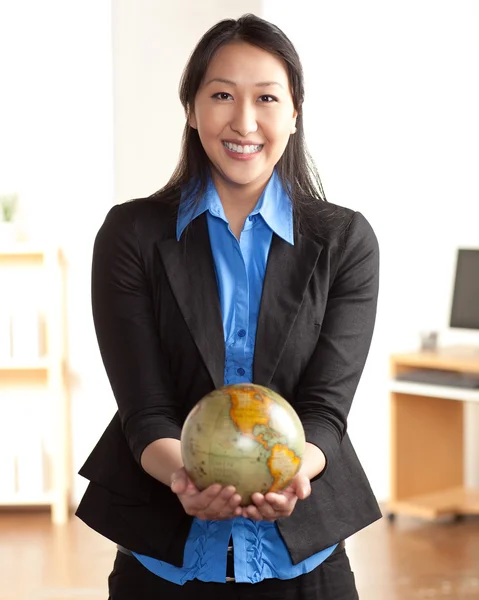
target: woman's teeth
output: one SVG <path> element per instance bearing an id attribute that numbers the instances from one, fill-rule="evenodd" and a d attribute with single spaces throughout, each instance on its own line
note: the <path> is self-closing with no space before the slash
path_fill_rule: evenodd
<path id="1" fill-rule="evenodd" d="M 233 152 L 240 153 L 244 153 L 248 154 L 257 152 L 262 149 L 263 145 L 239 145 L 232 143 L 227 142 L 223 142 L 223 145 L 229 150 Z"/>

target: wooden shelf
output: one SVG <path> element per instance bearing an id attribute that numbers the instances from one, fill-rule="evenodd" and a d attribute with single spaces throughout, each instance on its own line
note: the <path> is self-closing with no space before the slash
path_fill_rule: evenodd
<path id="1" fill-rule="evenodd" d="M 479 402 L 479 389 L 462 388 L 449 386 L 442 386 L 427 384 L 397 380 L 391 380 L 389 384 L 389 389 L 391 392 L 428 397 L 442 398 L 459 401 Z"/>
<path id="2" fill-rule="evenodd" d="M 8 292 L 5 302 L 6 309 L 14 315 L 16 302 L 31 300 L 32 315 L 38 314 L 38 320 L 17 321 L 17 330 L 14 317 L 10 322 L 11 348 L 20 356 L 21 339 L 25 332 L 18 328 L 18 321 L 26 327 L 40 328 L 32 334 L 37 337 L 41 351 L 49 353 L 41 358 L 24 359 L 20 358 L 0 359 L 0 401 L 11 407 L 10 394 L 17 402 L 17 410 L 32 410 L 35 415 L 42 415 L 29 430 L 19 417 L 10 424 L 11 444 L 5 452 L 9 454 L 4 456 L 6 477 L 13 479 L 4 487 L 16 493 L 0 496 L 0 506 L 50 506 L 52 523 L 59 524 L 65 523 L 69 516 L 71 481 L 71 455 L 70 414 L 67 367 L 65 264 L 61 250 L 49 245 L 42 247 L 37 244 L 19 242 L 11 245 L 0 245 L 0 288 Z M 34 488 L 30 494 L 28 483 L 33 478 L 42 478 L 48 475 L 50 493 L 36 493 Z M 28 461 L 22 453 L 25 449 L 24 435 L 34 442 L 31 448 L 36 460 Z M 26 349 L 23 355 L 28 356 Z"/>
<path id="3" fill-rule="evenodd" d="M 14 359 L 6 361 L 0 361 L 0 371 L 41 371 L 46 370 L 50 367 L 50 362 L 48 358 L 42 358 L 29 361 L 19 360 L 14 360 Z"/>
<path id="4" fill-rule="evenodd" d="M 37 245 L 25 242 L 25 243 L 20 242 L 15 244 L 10 245 L 6 245 L 0 244 L 0 257 L 27 256 L 35 256 L 42 257 L 46 254 L 52 252 L 56 250 L 43 247 L 40 247 Z"/>
<path id="5" fill-rule="evenodd" d="M 417 369 L 434 369 L 468 373 L 479 373 L 479 351 L 475 348 L 451 348 L 433 352 L 419 352 L 392 355 L 390 361 L 390 371 L 391 379 L 389 383 L 391 440 L 391 484 L 388 511 L 391 515 L 406 514 L 432 520 L 447 515 L 479 514 L 479 490 L 467 489 L 464 479 L 464 402 L 479 402 L 479 390 L 448 386 L 435 385 L 396 379 L 400 374 Z"/>
<path id="6" fill-rule="evenodd" d="M 388 507 L 389 512 L 405 514 L 431 520 L 444 516 L 453 515 L 464 515 L 479 514 L 479 490 L 458 487 L 437 492 L 411 497 L 406 500 L 389 502 Z"/>
<path id="7" fill-rule="evenodd" d="M 31 496 L 24 494 L 14 494 L 4 497 L 0 496 L 0 506 L 8 507 L 21 506 L 48 506 L 52 504 L 53 498 L 51 493 L 45 493 L 38 496 Z"/>
<path id="8" fill-rule="evenodd" d="M 390 357 L 391 365 L 398 373 L 410 368 L 425 368 L 440 369 L 463 372 L 479 373 L 479 348 L 475 347 L 470 347 L 454 346 L 456 347 L 442 348 L 435 351 L 426 351 L 410 353 L 395 354 Z"/>

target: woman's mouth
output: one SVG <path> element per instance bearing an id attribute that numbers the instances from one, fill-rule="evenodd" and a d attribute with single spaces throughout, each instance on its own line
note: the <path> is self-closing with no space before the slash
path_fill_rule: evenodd
<path id="1" fill-rule="evenodd" d="M 241 160 L 245 160 L 253 158 L 260 153 L 264 146 L 263 144 L 248 144 L 242 145 L 230 142 L 224 141 L 222 143 L 228 155 L 233 158 Z"/>

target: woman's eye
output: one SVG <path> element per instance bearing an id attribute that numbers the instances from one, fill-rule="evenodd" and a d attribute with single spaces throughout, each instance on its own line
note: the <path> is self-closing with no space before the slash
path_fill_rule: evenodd
<path id="1" fill-rule="evenodd" d="M 263 95 L 259 97 L 260 102 L 265 103 L 277 102 L 277 98 L 273 96 L 269 95 Z"/>
<path id="2" fill-rule="evenodd" d="M 213 94 L 212 98 L 220 100 L 228 100 L 233 97 L 231 95 L 231 94 L 224 92 L 218 92 L 220 93 Z"/>

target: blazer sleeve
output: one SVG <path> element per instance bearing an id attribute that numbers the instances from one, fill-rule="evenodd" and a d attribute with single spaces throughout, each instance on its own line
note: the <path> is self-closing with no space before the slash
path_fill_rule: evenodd
<path id="1" fill-rule="evenodd" d="M 355 212 L 346 231 L 344 240 L 336 272 L 330 288 L 318 342 L 299 384 L 296 397 L 296 406 L 305 430 L 306 440 L 318 446 L 326 455 L 326 466 L 333 459 L 346 432 L 348 414 L 368 355 L 376 317 L 379 277 L 379 250 L 376 236 L 369 223 L 361 213 Z"/>
<path id="2" fill-rule="evenodd" d="M 147 277 L 139 243 L 136 236 L 134 223 L 129 213 L 128 203 L 114 206 L 109 212 L 95 239 L 92 264 L 92 307 L 94 324 L 101 355 L 117 404 L 123 431 L 134 458 L 139 463 L 144 448 L 154 440 L 168 437 L 180 439 L 181 423 L 172 395 L 168 371 L 158 335 L 151 284 Z"/>

